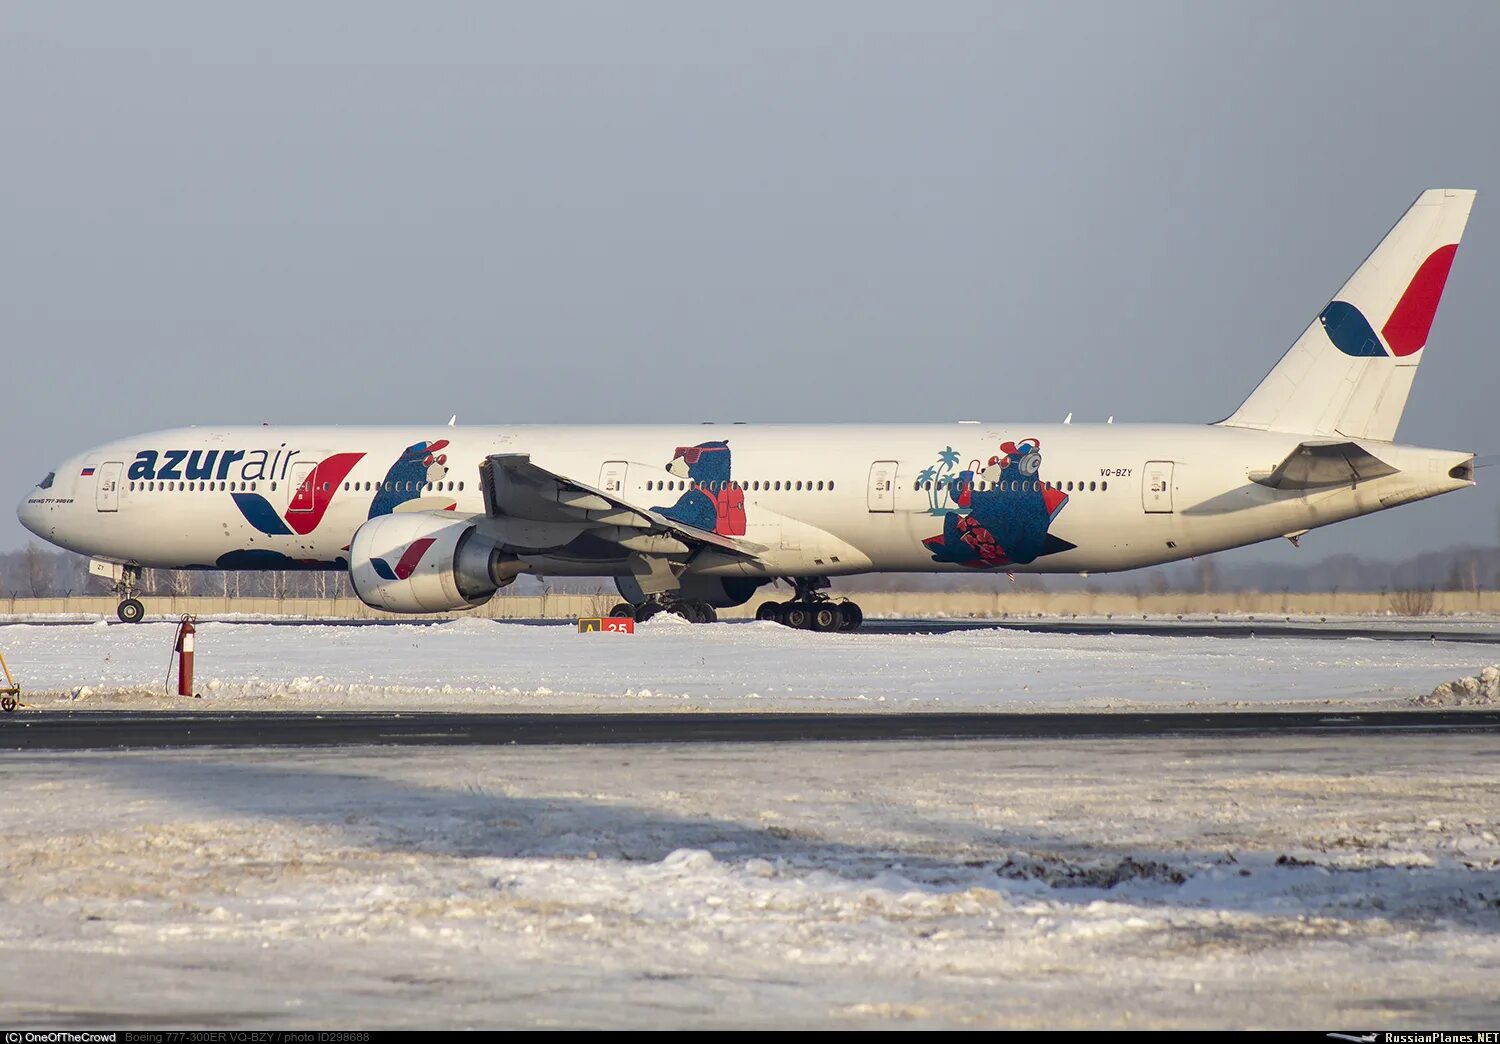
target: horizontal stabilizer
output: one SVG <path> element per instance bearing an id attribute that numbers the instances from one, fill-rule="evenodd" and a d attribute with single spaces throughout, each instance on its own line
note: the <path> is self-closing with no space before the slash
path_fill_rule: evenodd
<path id="1" fill-rule="evenodd" d="M 1398 471 L 1353 442 L 1319 442 L 1303 442 L 1286 457 L 1273 471 L 1263 476 L 1252 476 L 1253 480 L 1268 487 L 1285 490 L 1304 490 L 1351 485 L 1394 474 Z"/>

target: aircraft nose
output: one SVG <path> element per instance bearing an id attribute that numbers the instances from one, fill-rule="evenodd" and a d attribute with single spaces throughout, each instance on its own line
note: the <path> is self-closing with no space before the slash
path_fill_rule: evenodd
<path id="1" fill-rule="evenodd" d="M 41 537 L 40 507 L 32 502 L 36 498 L 37 491 L 34 487 L 19 504 L 17 510 L 17 517 L 21 524 L 30 532 Z"/>

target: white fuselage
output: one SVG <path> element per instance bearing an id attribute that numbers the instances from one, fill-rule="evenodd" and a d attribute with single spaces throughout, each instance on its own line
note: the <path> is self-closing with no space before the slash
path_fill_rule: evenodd
<path id="1" fill-rule="evenodd" d="M 491 453 L 525 453 L 538 465 L 646 509 L 671 506 L 693 483 L 675 449 L 707 442 L 728 442 L 729 480 L 743 495 L 743 538 L 764 550 L 753 558 L 704 554 L 689 568 L 708 575 L 825 576 L 875 571 L 1103 572 L 1161 563 L 1287 535 L 1471 485 L 1468 454 L 1362 441 L 1397 473 L 1354 484 L 1313 491 L 1278 490 L 1252 480 L 1275 469 L 1307 436 L 1206 425 L 950 424 L 391 427 L 248 427 L 175 429 L 110 442 L 71 459 L 23 500 L 18 514 L 26 528 L 55 544 L 109 562 L 172 568 L 339 568 L 347 563 L 353 533 L 374 513 L 451 510 L 456 518 L 485 513 L 479 467 Z M 965 485 L 976 495 L 1001 488 L 1049 537 L 1046 548 L 987 563 L 946 561 L 932 548 Z M 618 570 L 606 561 L 562 555 L 531 563 L 536 573 L 608 575 Z M 1016 445 L 1033 456 L 1029 474 L 1016 471 Z"/>

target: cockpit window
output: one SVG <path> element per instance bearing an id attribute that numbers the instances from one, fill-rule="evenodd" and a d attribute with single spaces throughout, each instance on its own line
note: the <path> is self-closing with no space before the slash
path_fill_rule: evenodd
<path id="1" fill-rule="evenodd" d="M 49 489 L 52 487 L 55 477 L 55 472 L 49 472 L 41 481 L 38 485 L 38 488 L 43 489 Z"/>

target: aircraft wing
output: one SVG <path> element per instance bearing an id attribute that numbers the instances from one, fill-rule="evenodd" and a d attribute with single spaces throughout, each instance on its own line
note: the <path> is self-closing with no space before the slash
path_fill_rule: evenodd
<path id="1" fill-rule="evenodd" d="M 505 517 L 540 523 L 582 524 L 585 528 L 621 527 L 645 534 L 668 534 L 690 546 L 709 546 L 751 558 L 768 549 L 763 546 L 740 538 L 725 536 L 666 517 L 657 511 L 631 504 L 619 496 L 545 469 L 531 461 L 529 454 L 498 454 L 489 456 L 480 468 L 486 513 L 493 517 Z"/>
<path id="2" fill-rule="evenodd" d="M 1307 490 L 1355 484 L 1398 473 L 1396 469 L 1351 441 L 1308 441 L 1299 445 L 1271 472 L 1262 476 L 1251 476 L 1260 484 L 1281 490 Z"/>

